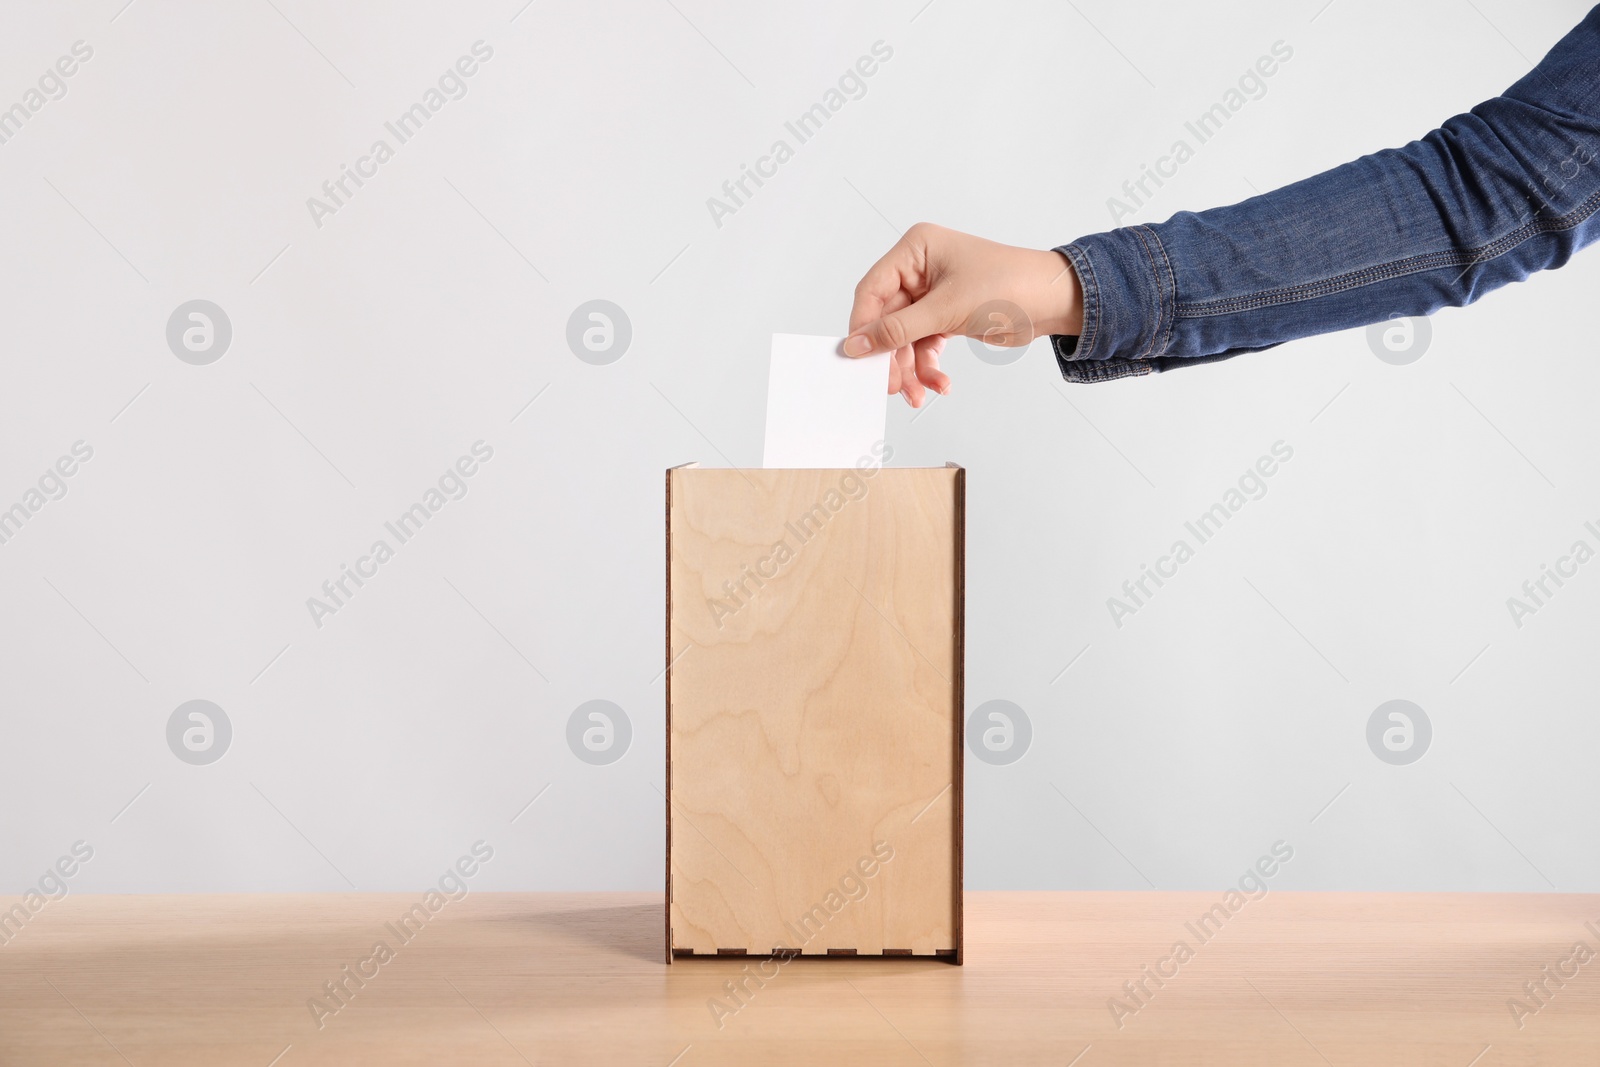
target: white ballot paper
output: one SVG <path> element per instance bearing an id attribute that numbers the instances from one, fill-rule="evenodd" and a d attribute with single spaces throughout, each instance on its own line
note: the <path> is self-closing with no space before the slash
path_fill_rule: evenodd
<path id="1" fill-rule="evenodd" d="M 772 335 L 763 467 L 770 468 L 853 468 L 863 457 L 876 457 L 873 446 L 884 440 L 886 431 L 887 389 L 890 353 L 854 359 L 841 354 L 842 337 L 783 334 Z"/>

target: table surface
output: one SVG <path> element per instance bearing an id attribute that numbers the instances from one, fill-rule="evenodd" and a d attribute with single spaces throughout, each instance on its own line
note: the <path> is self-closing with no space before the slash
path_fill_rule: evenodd
<path id="1" fill-rule="evenodd" d="M 965 966 L 921 959 L 811 958 L 789 961 L 758 982 L 760 960 L 702 958 L 664 963 L 661 898 L 646 894 L 469 894 L 398 937 L 393 927 L 422 894 L 175 896 L 71 896 L 45 905 L 0 947 L 0 1064 L 188 1064 L 293 1067 L 303 1064 L 601 1065 L 832 1064 L 1272 1065 L 1493 1067 L 1600 1063 L 1600 958 L 1573 952 L 1579 942 L 1600 953 L 1600 896 L 1270 893 L 1196 936 L 1198 918 L 1223 899 L 1216 893 L 980 893 L 967 893 Z M 346 992 L 334 1000 L 324 984 L 342 979 Z M 738 1002 L 724 984 L 745 979 Z"/>

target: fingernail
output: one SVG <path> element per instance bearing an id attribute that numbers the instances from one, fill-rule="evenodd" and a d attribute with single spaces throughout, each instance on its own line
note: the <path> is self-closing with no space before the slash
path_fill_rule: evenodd
<path id="1" fill-rule="evenodd" d="M 851 356 L 864 356 L 871 350 L 871 342 L 865 334 L 858 334 L 848 338 L 844 344 L 845 354 Z"/>

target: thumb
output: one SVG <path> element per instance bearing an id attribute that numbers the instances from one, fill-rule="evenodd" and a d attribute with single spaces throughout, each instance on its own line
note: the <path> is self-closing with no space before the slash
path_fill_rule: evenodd
<path id="1" fill-rule="evenodd" d="M 950 331 L 947 310 L 932 295 L 858 328 L 844 342 L 843 350 L 847 356 L 856 357 L 902 349 L 921 339 Z"/>

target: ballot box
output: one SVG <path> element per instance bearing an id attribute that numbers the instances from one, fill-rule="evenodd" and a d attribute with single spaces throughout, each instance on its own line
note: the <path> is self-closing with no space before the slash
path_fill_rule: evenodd
<path id="1" fill-rule="evenodd" d="M 911 956 L 960 962 L 962 939 L 962 755 L 965 471 L 961 468 L 882 468 L 864 464 L 844 469 L 713 469 L 690 465 L 666 471 L 666 954 L 668 961 L 697 956 Z"/>

